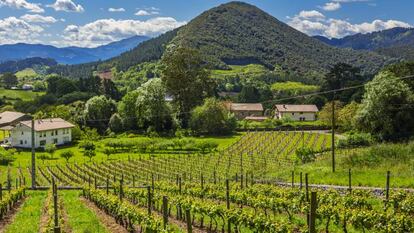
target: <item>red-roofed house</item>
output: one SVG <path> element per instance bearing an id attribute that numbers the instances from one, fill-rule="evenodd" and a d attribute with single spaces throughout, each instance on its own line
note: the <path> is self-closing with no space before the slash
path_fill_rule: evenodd
<path id="1" fill-rule="evenodd" d="M 236 117 L 237 119 L 242 120 L 248 117 L 257 116 L 255 117 L 262 116 L 263 116 L 263 112 L 264 110 L 262 104 L 258 103 L 227 103 L 226 105 L 228 110 L 233 113 Z"/>
<path id="2" fill-rule="evenodd" d="M 60 118 L 50 118 L 48 119 L 40 119 L 34 121 L 35 137 L 35 148 L 43 147 L 47 144 L 63 145 L 71 142 L 72 138 L 71 131 L 74 125 Z M 31 148 L 31 138 L 32 121 L 22 121 L 15 126 L 11 131 L 11 135 L 8 140 L 13 147 L 27 148 Z"/>
<path id="3" fill-rule="evenodd" d="M 295 121 L 315 121 L 318 111 L 319 111 L 316 105 L 289 105 L 281 104 L 275 106 L 275 117 L 276 119 L 289 118 Z"/>

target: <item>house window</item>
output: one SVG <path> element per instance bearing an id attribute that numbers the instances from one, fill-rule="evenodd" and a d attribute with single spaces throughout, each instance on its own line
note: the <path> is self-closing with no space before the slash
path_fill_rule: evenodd
<path id="1" fill-rule="evenodd" d="M 63 139 L 64 143 L 66 143 L 70 142 L 69 137 L 64 137 Z"/>
<path id="2" fill-rule="evenodd" d="M 39 142 L 40 146 L 42 146 L 46 145 L 46 140 L 42 140 Z"/>
<path id="3" fill-rule="evenodd" d="M 42 133 L 40 133 L 39 137 L 42 137 Z"/>
<path id="4" fill-rule="evenodd" d="M 46 131 L 44 134 L 44 137 L 46 137 Z"/>
<path id="5" fill-rule="evenodd" d="M 53 140 L 54 144 L 57 144 L 58 143 L 58 139 L 56 138 L 54 139 Z"/>
<path id="6" fill-rule="evenodd" d="M 20 140 L 20 144 L 23 145 L 23 140 Z"/>
<path id="7" fill-rule="evenodd" d="M 26 141 L 25 139 L 24 144 L 27 144 L 27 140 Z"/>
<path id="8" fill-rule="evenodd" d="M 24 135 L 24 132 L 22 130 L 21 135 Z"/>
<path id="9" fill-rule="evenodd" d="M 58 130 L 55 130 L 55 135 L 58 135 Z"/>
<path id="10" fill-rule="evenodd" d="M 296 113 L 292 113 L 292 116 L 296 115 L 294 114 Z"/>
<path id="11" fill-rule="evenodd" d="M 54 136 L 54 132 L 52 130 L 51 135 L 52 136 Z"/>

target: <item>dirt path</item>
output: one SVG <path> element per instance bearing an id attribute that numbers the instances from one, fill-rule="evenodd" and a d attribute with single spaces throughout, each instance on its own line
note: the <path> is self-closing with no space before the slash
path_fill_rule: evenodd
<path id="1" fill-rule="evenodd" d="M 128 231 L 123 227 L 117 223 L 116 222 L 114 218 L 110 216 L 100 209 L 93 203 L 86 199 L 82 197 L 80 197 L 81 202 L 87 207 L 96 213 L 97 216 L 100 221 L 105 227 L 108 231 L 116 233 L 128 233 Z"/>
<path id="2" fill-rule="evenodd" d="M 0 222 L 0 233 L 3 233 L 5 230 L 7 225 L 8 225 L 13 222 L 16 215 L 20 210 L 22 205 L 25 201 L 27 197 L 24 197 L 15 204 L 15 205 L 6 215 Z"/>

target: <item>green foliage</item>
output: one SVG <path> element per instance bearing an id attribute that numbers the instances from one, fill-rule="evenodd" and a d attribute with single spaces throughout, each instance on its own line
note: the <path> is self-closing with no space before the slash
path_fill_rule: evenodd
<path id="1" fill-rule="evenodd" d="M 70 159 L 74 156 L 74 152 L 70 150 L 65 150 L 67 151 L 64 151 L 60 153 L 60 157 L 64 158 L 68 163 Z"/>
<path id="2" fill-rule="evenodd" d="M 320 121 L 327 125 L 332 125 L 332 102 L 329 102 L 325 104 L 318 114 L 318 117 Z M 335 121 L 336 125 L 339 125 L 339 118 L 340 114 L 339 114 L 343 107 L 343 103 L 342 103 L 339 101 L 335 101 L 334 103 L 335 117 Z"/>
<path id="3" fill-rule="evenodd" d="M 196 144 L 196 147 L 200 149 L 202 153 L 208 153 L 213 151 L 218 148 L 218 143 L 214 141 L 208 140 L 203 140 L 205 141 L 201 141 Z"/>
<path id="4" fill-rule="evenodd" d="M 122 120 L 119 114 L 117 113 L 116 113 L 112 115 L 109 122 L 109 128 L 111 131 L 112 132 L 118 133 L 122 132 L 123 128 Z"/>
<path id="5" fill-rule="evenodd" d="M 364 98 L 357 116 L 357 126 L 362 130 L 368 132 L 382 140 L 396 140 L 410 137 L 414 131 L 414 112 L 411 107 L 414 103 L 414 93 L 405 82 L 395 77 L 395 75 L 386 71 L 378 74 L 371 83 L 366 84 Z"/>
<path id="6" fill-rule="evenodd" d="M 287 82 L 278 82 L 273 84 L 271 89 L 275 92 L 285 92 L 290 94 L 291 95 L 299 95 L 304 93 L 315 92 L 319 90 L 319 87 L 314 85 L 308 85 L 298 82 L 293 82 L 289 81 Z"/>
<path id="7" fill-rule="evenodd" d="M 211 134 L 215 135 L 224 134 L 228 134 L 234 131 L 237 125 L 236 119 L 225 107 L 223 103 L 213 98 L 209 98 L 205 100 L 203 105 L 195 108 L 192 112 L 190 122 L 190 128 L 196 132 L 200 134 Z"/>
<path id="8" fill-rule="evenodd" d="M 367 133 L 366 133 L 351 132 L 346 135 L 346 138 L 340 138 L 338 142 L 338 147 L 342 148 L 351 147 L 356 147 L 367 146 L 371 145 L 374 141 L 371 135 Z"/>
<path id="9" fill-rule="evenodd" d="M 302 164 L 309 163 L 315 161 L 317 152 L 313 150 L 313 148 L 304 147 L 300 147 L 296 149 L 295 153 L 296 157 Z"/>
<path id="10" fill-rule="evenodd" d="M 178 112 L 177 116 L 181 121 L 182 125 L 186 128 L 189 120 L 189 112 L 196 106 L 202 104 L 204 98 L 212 96 L 214 94 L 215 82 L 210 76 L 210 72 L 206 68 L 200 53 L 196 50 L 181 47 L 165 54 L 162 59 L 162 72 L 161 76 L 166 88 L 166 92 L 172 95 L 174 104 Z"/>
<path id="11" fill-rule="evenodd" d="M 127 94 L 132 91 L 135 90 L 150 79 L 160 77 L 159 65 L 158 62 L 147 62 L 135 65 L 131 67 L 125 72 L 121 71 L 121 72 L 115 74 L 115 78 L 114 82 L 120 89 L 121 93 Z"/>
<path id="12" fill-rule="evenodd" d="M 102 96 L 96 96 L 90 99 L 86 103 L 84 113 L 85 117 L 86 125 L 95 128 L 102 133 L 107 129 L 110 118 L 112 114 L 116 112 L 116 103 L 112 99 L 108 99 L 106 96 L 100 95 Z"/>
<path id="13" fill-rule="evenodd" d="M 0 148 L 0 165 L 6 166 L 14 162 L 16 158 L 13 155 L 13 154 L 3 148 Z"/>
<path id="14" fill-rule="evenodd" d="M 44 148 L 44 151 L 50 154 L 50 156 L 52 159 L 55 152 L 56 152 L 57 148 L 55 144 L 46 144 Z"/>
<path id="15" fill-rule="evenodd" d="M 4 73 L 0 78 L 0 79 L 2 83 L 5 88 L 10 89 L 12 87 L 17 85 L 18 84 L 18 80 L 16 76 L 12 73 Z"/>
<path id="16" fill-rule="evenodd" d="M 84 141 L 79 144 L 79 148 L 83 149 L 82 154 L 83 152 L 83 156 L 88 157 L 91 162 L 92 158 L 96 156 L 96 145 L 91 141 Z"/>

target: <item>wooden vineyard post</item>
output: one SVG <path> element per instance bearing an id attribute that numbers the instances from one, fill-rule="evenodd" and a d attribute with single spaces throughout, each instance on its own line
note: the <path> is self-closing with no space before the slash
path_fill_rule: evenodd
<path id="1" fill-rule="evenodd" d="M 216 179 L 216 170 L 214 170 L 213 175 L 214 184 L 216 184 L 217 180 Z"/>
<path id="2" fill-rule="evenodd" d="M 387 171 L 386 184 L 386 199 L 387 203 L 389 199 L 389 195 L 390 181 L 390 171 Z"/>
<path id="3" fill-rule="evenodd" d="M 201 179 L 201 189 L 204 189 L 204 177 L 202 173 L 200 177 Z"/>
<path id="4" fill-rule="evenodd" d="M 226 207 L 229 211 L 230 207 L 230 194 L 229 185 L 229 181 L 230 180 L 226 179 Z M 229 218 L 228 220 L 228 233 L 232 232 L 231 231 L 231 222 Z"/>
<path id="5" fill-rule="evenodd" d="M 163 202 L 162 206 L 163 210 L 163 223 L 164 229 L 166 229 L 168 222 L 168 198 L 165 196 L 163 196 Z"/>
<path id="6" fill-rule="evenodd" d="M 302 172 L 300 172 L 300 187 L 301 191 L 303 187 L 303 183 Z"/>
<path id="7" fill-rule="evenodd" d="M 58 212 L 58 202 L 57 187 L 55 183 L 55 181 L 53 177 L 52 180 L 52 187 L 53 195 L 54 219 L 54 233 L 60 233 L 59 219 Z"/>
<path id="8" fill-rule="evenodd" d="M 119 198 L 122 203 L 123 197 L 123 181 L 121 178 L 120 183 L 119 194 Z"/>
<path id="9" fill-rule="evenodd" d="M 309 192 L 308 179 L 308 175 L 306 172 L 305 177 L 305 182 L 306 196 L 306 201 L 309 202 Z"/>
<path id="10" fill-rule="evenodd" d="M 2 189 L 2 185 L 0 182 L 0 201 L 1 201 L 3 196 Z"/>
<path id="11" fill-rule="evenodd" d="M 152 191 L 154 191 L 154 183 L 155 183 L 154 179 L 154 175 L 155 174 L 151 173 L 151 181 Z"/>
<path id="12" fill-rule="evenodd" d="M 316 192 L 312 192 L 311 195 L 310 211 L 309 222 L 309 232 L 312 233 L 316 233 L 316 225 L 315 227 L 316 221 L 316 217 L 317 201 L 317 197 Z"/>
<path id="13" fill-rule="evenodd" d="M 106 193 L 108 196 L 109 192 L 109 176 L 107 176 L 106 183 Z"/>
<path id="14" fill-rule="evenodd" d="M 291 176 L 292 181 L 291 179 L 291 185 L 293 189 L 294 187 L 294 171 L 292 171 L 291 174 L 292 178 Z"/>
<path id="15" fill-rule="evenodd" d="M 186 216 L 187 228 L 187 232 L 190 233 L 192 233 L 192 225 L 191 214 L 189 209 L 187 209 L 185 210 Z"/>
<path id="16" fill-rule="evenodd" d="M 182 192 L 182 178 L 180 177 L 178 179 L 179 191 L 180 195 Z"/>
<path id="17" fill-rule="evenodd" d="M 352 180 L 351 173 L 351 169 L 349 169 L 348 174 L 348 185 L 349 187 L 348 188 L 350 193 L 352 193 Z"/>
<path id="18" fill-rule="evenodd" d="M 152 209 L 151 204 L 152 206 L 151 202 L 152 204 L 151 192 L 151 188 L 149 185 L 147 188 L 147 194 L 148 204 L 147 202 L 148 206 L 148 214 L 151 215 L 151 207 Z"/>
<path id="19" fill-rule="evenodd" d="M 255 185 L 254 184 L 254 176 L 252 171 L 251 176 L 250 180 L 251 178 L 250 182 L 251 180 L 251 186 Z"/>

